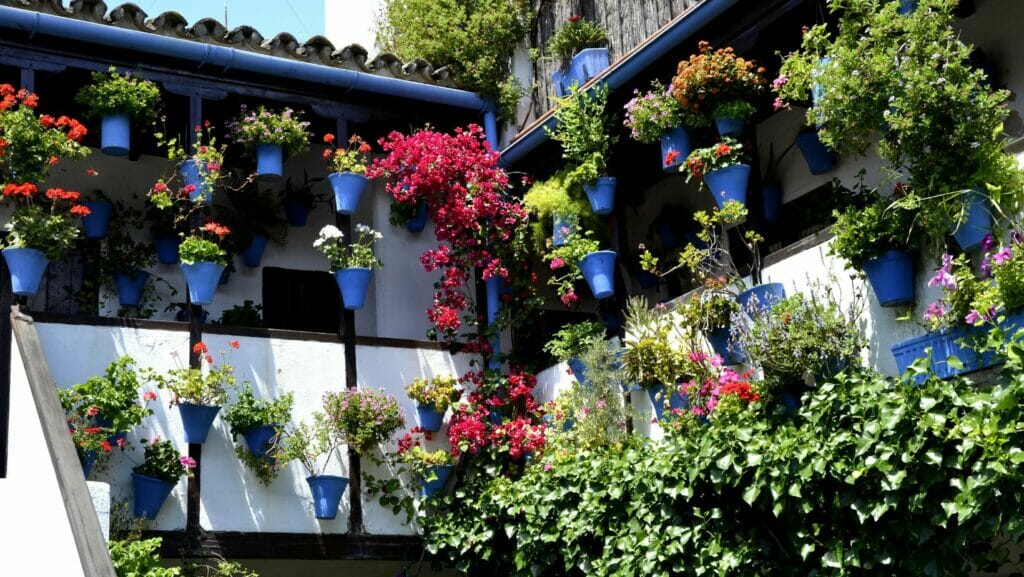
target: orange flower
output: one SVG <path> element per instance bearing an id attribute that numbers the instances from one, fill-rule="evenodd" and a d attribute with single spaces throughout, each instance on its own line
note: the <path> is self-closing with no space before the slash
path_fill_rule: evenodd
<path id="1" fill-rule="evenodd" d="M 192 350 L 194 354 L 204 354 L 208 352 L 208 347 L 204 342 L 200 341 L 194 345 Z"/>
<path id="2" fill-rule="evenodd" d="M 334 135 L 330 133 L 326 133 L 323 137 L 323 141 L 326 143 L 332 143 L 336 140 Z"/>

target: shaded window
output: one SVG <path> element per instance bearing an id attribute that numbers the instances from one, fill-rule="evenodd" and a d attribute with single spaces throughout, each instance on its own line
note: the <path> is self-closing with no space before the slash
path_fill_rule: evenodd
<path id="1" fill-rule="evenodd" d="M 262 298 L 264 325 L 269 328 L 330 333 L 337 333 L 339 328 L 341 305 L 338 287 L 332 274 L 322 271 L 310 271 L 265 267 L 263 271 Z"/>

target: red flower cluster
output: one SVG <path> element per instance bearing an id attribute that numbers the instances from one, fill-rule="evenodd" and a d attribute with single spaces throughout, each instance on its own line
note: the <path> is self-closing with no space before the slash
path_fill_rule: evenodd
<path id="1" fill-rule="evenodd" d="M 52 201 L 60 201 L 77 202 L 80 197 L 80 193 L 73 191 L 67 191 L 61 188 L 50 188 L 45 192 L 45 196 Z"/>
<path id="2" fill-rule="evenodd" d="M 222 239 L 231 233 L 229 228 L 212 221 L 208 221 L 201 228 L 201 230 L 211 233 Z"/>
<path id="3" fill-rule="evenodd" d="M 16 197 L 20 196 L 26 198 L 33 198 L 38 192 L 36 185 L 32 183 L 23 183 L 21 184 L 9 183 L 4 186 L 3 191 L 3 196 L 12 196 Z"/>
<path id="4" fill-rule="evenodd" d="M 728 144 L 724 143 L 720 143 L 717 147 L 715 151 L 716 156 L 720 158 L 727 155 L 731 152 L 731 148 Z"/>
<path id="5" fill-rule="evenodd" d="M 39 122 L 42 127 L 47 129 L 56 128 L 63 130 L 67 129 L 67 137 L 76 142 L 80 142 L 88 132 L 85 126 L 77 120 L 63 115 L 57 118 L 50 115 L 40 115 Z"/>
<path id="6" fill-rule="evenodd" d="M 676 149 L 670 149 L 666 154 L 664 160 L 664 166 L 670 166 L 674 164 L 682 154 Z"/>
<path id="7" fill-rule="evenodd" d="M 476 389 L 467 396 L 470 405 L 462 405 L 456 408 L 448 429 L 449 442 L 452 448 L 452 455 L 457 457 L 466 452 L 474 454 L 487 447 L 508 452 L 513 459 L 520 459 L 525 453 L 539 450 L 544 447 L 546 426 L 542 423 L 540 407 L 532 395 L 537 382 L 536 377 L 517 367 L 511 367 L 508 375 L 491 382 L 494 377 L 482 371 L 469 372 L 459 380 L 465 383 L 471 383 Z M 492 418 L 501 413 L 502 419 Z"/>
<path id="8" fill-rule="evenodd" d="M 15 90 L 13 86 L 9 84 L 0 84 L 0 111 L 6 110 L 19 103 L 30 108 L 34 108 L 38 103 L 38 97 L 33 93 L 31 93 L 24 89 Z"/>
<path id="9" fill-rule="evenodd" d="M 748 381 L 742 380 L 723 383 L 718 392 L 719 398 L 729 395 L 734 395 L 748 403 L 756 402 L 760 400 L 759 394 L 754 390 Z"/>

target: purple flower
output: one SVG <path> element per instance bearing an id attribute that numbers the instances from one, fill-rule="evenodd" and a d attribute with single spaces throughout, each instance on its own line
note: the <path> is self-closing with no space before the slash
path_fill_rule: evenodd
<path id="1" fill-rule="evenodd" d="M 772 81 L 772 86 L 774 91 L 777 91 L 787 84 L 789 78 L 785 75 L 781 75 Z"/>
<path id="2" fill-rule="evenodd" d="M 928 287 L 940 286 L 946 291 L 957 291 L 957 285 L 956 280 L 951 271 L 952 266 L 953 256 L 949 254 L 944 254 L 942 258 L 942 266 L 937 270 L 935 275 L 928 281 Z"/>
<path id="3" fill-rule="evenodd" d="M 938 303 L 931 303 L 924 314 L 923 317 L 925 321 L 929 321 L 938 320 L 944 318 L 947 312 L 944 306 Z"/>
<path id="4" fill-rule="evenodd" d="M 987 234 L 982 241 L 981 246 L 982 250 L 986 252 L 990 251 L 995 245 L 995 240 L 992 234 Z"/>
<path id="5" fill-rule="evenodd" d="M 984 279 L 988 279 L 991 278 L 992 272 L 992 265 L 989 259 L 984 259 L 981 263 L 979 268 L 980 268 L 981 277 Z"/>
<path id="6" fill-rule="evenodd" d="M 1012 256 L 1012 250 L 1011 246 L 1005 246 L 998 252 L 992 256 L 992 261 L 997 265 L 1001 265 L 1010 260 Z"/>

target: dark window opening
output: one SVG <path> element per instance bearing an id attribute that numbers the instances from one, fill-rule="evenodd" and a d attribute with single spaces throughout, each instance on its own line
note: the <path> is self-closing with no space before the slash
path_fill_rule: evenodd
<path id="1" fill-rule="evenodd" d="M 262 298 L 264 325 L 268 328 L 327 333 L 337 333 L 339 328 L 341 305 L 339 291 L 335 280 L 331 274 L 323 271 L 307 271 L 268 267 L 263 268 Z"/>

